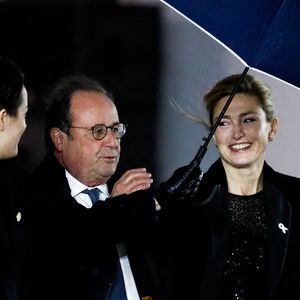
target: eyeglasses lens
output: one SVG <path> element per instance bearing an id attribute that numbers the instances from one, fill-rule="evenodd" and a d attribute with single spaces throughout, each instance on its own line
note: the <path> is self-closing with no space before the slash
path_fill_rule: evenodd
<path id="1" fill-rule="evenodd" d="M 126 127 L 125 124 L 119 123 L 120 124 L 116 124 L 110 127 L 108 126 L 107 128 L 105 125 L 101 124 L 96 125 L 93 129 L 93 135 L 96 140 L 100 140 L 104 138 L 106 136 L 108 128 L 109 128 L 113 131 L 112 132 L 116 138 L 120 138 L 123 137 L 126 131 Z"/>

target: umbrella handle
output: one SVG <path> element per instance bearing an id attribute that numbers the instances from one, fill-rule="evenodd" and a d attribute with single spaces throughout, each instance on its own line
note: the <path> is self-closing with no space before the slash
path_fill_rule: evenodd
<path id="1" fill-rule="evenodd" d="M 194 158 L 191 163 L 192 165 L 196 165 L 200 166 L 200 165 L 205 154 L 206 154 L 208 145 L 221 121 L 225 113 L 231 102 L 239 87 L 246 75 L 249 69 L 248 65 L 244 70 L 234 88 L 224 106 L 221 112 L 207 137 L 203 137 L 204 144 L 200 146 L 200 147 Z"/>

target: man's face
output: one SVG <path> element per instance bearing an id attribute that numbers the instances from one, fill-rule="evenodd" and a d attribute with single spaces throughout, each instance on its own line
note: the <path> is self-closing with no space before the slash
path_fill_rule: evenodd
<path id="1" fill-rule="evenodd" d="M 120 150 L 120 139 L 116 138 L 109 128 L 105 137 L 101 140 L 95 140 L 90 129 L 92 127 L 97 124 L 102 124 L 109 126 L 119 122 L 118 112 L 113 102 L 106 96 L 100 93 L 89 91 L 79 91 L 74 93 L 71 99 L 71 104 L 70 108 L 71 116 L 71 126 L 78 127 L 85 127 L 88 129 L 74 128 L 70 128 L 70 136 L 65 135 L 63 148 L 61 152 L 61 156 L 62 162 L 67 171 L 80 181 L 88 186 L 92 186 L 105 183 L 114 173 L 119 162 Z"/>

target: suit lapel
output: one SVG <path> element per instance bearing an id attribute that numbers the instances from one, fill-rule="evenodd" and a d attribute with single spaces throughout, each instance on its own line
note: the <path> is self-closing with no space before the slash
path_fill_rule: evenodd
<path id="1" fill-rule="evenodd" d="M 215 196 L 213 201 L 209 204 L 212 206 L 211 211 L 212 212 L 211 219 L 211 236 L 207 254 L 206 270 L 202 287 L 201 294 L 201 299 L 217 299 L 217 295 L 223 274 L 224 266 L 226 258 L 227 246 L 229 227 L 226 199 L 223 193 L 219 191 Z"/>
<path id="2" fill-rule="evenodd" d="M 290 230 L 291 218 L 291 208 L 289 202 L 284 199 L 282 194 L 279 190 L 269 183 L 265 183 L 266 209 L 267 213 L 268 211 L 267 220 L 268 242 L 267 268 L 269 281 L 268 284 L 269 288 L 268 289 L 269 292 L 268 299 L 271 297 L 281 275 L 282 270 L 284 263 L 288 242 Z"/>

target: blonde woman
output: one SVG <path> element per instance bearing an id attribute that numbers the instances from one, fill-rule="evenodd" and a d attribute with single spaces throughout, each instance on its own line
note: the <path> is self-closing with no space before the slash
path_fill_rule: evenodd
<path id="1" fill-rule="evenodd" d="M 276 172 L 265 161 L 266 150 L 276 135 L 278 128 L 278 121 L 275 115 L 269 87 L 250 75 L 246 75 L 214 134 L 214 142 L 221 156 L 204 175 L 195 196 L 189 201 L 179 201 L 179 210 L 174 209 L 167 225 L 170 230 L 163 237 L 172 237 L 174 243 L 169 249 L 169 257 L 172 261 L 172 267 L 166 281 L 170 292 L 170 299 L 216 300 L 293 299 L 299 295 L 300 277 L 300 200 L 300 179 Z M 240 77 L 239 73 L 217 82 L 204 97 L 211 124 L 215 122 Z M 277 158 L 284 159 L 284 155 Z"/>

